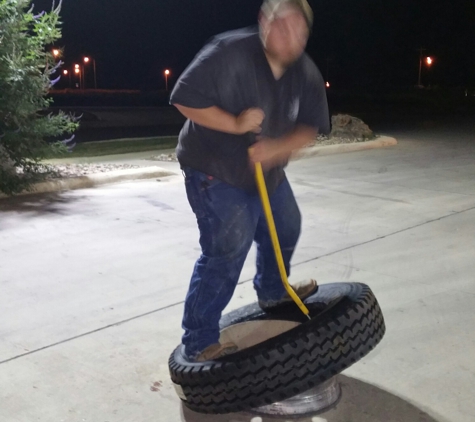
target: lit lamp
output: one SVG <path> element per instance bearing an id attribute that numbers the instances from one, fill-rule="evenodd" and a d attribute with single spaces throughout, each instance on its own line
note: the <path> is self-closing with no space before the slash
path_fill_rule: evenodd
<path id="1" fill-rule="evenodd" d="M 54 49 L 53 48 L 52 53 L 55 58 L 58 58 L 59 57 L 61 53 L 59 49 Z"/>
<path id="2" fill-rule="evenodd" d="M 88 57 L 84 57 L 84 62 L 86 65 L 90 63 L 92 60 L 93 65 L 94 77 L 94 86 L 96 90 L 97 88 L 97 80 L 96 67 L 96 63 L 95 59 Z"/>
<path id="3" fill-rule="evenodd" d="M 74 71 L 77 76 L 79 76 L 79 80 L 80 88 L 82 87 L 82 74 L 81 69 L 79 64 L 75 64 L 74 67 Z"/>
<path id="4" fill-rule="evenodd" d="M 164 71 L 166 83 L 166 91 L 168 91 L 168 78 L 170 74 L 170 70 L 167 69 Z"/>
<path id="5" fill-rule="evenodd" d="M 419 68 L 418 87 L 422 89 L 421 79 L 423 64 L 425 64 L 429 69 L 434 62 L 434 60 L 431 56 L 423 57 L 423 53 L 424 49 L 420 47 L 419 52 L 420 50 L 419 63 Z"/>
<path id="6" fill-rule="evenodd" d="M 330 83 L 328 82 L 326 82 L 325 86 L 327 87 L 325 88 L 330 88 Z"/>
<path id="7" fill-rule="evenodd" d="M 71 75 L 69 71 L 67 70 L 63 70 L 63 73 L 64 75 L 69 77 L 69 87 L 71 87 Z"/>

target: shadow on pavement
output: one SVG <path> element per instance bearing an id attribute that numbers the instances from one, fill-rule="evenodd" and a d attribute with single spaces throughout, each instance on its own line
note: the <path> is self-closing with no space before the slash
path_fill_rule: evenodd
<path id="1" fill-rule="evenodd" d="M 309 422 L 434 422 L 447 422 L 442 418 L 436 419 L 407 401 L 391 393 L 359 380 L 345 376 L 339 376 L 343 392 L 342 398 L 335 408 L 321 414 L 302 418 L 280 417 L 266 417 L 258 416 L 247 413 L 239 413 L 224 415 L 206 415 L 196 413 L 182 406 L 181 422 L 274 422 L 278 421 Z"/>
<path id="2" fill-rule="evenodd" d="M 39 214 L 65 214 L 66 210 L 63 206 L 79 200 L 86 197 L 74 195 L 68 195 L 67 192 L 57 192 L 59 193 L 43 194 L 32 194 L 23 196 L 19 196 L 7 198 L 0 198 L 0 212 L 34 213 Z"/>

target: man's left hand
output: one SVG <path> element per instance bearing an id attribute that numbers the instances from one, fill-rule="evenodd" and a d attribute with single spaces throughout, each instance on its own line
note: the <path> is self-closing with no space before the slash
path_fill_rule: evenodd
<path id="1" fill-rule="evenodd" d="M 250 159 L 253 164 L 260 162 L 264 169 L 270 169 L 282 164 L 288 160 L 291 154 L 291 150 L 285 144 L 283 140 L 279 139 L 274 139 L 263 137 L 258 137 L 256 142 L 249 150 Z"/>

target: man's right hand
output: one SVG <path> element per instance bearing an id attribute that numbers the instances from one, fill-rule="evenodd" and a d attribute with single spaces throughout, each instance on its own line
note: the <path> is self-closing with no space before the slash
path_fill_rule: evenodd
<path id="1" fill-rule="evenodd" d="M 236 132 L 239 134 L 244 134 L 250 132 L 256 133 L 260 133 L 262 129 L 261 126 L 263 121 L 265 117 L 263 110 L 256 108 L 251 108 L 242 112 L 236 119 Z"/>

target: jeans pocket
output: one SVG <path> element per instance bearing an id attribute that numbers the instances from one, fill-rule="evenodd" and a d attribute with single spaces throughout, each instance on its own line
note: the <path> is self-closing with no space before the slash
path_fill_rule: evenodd
<path id="1" fill-rule="evenodd" d="M 188 200 L 191 207 L 197 218 L 202 218 L 206 217 L 206 205 L 203 199 L 203 193 L 200 181 L 196 174 L 191 173 L 193 172 L 184 171 L 185 181 L 185 186 Z"/>

